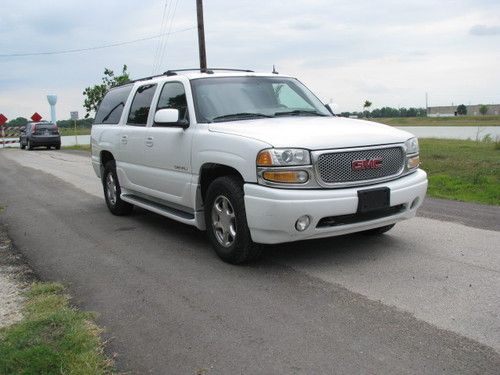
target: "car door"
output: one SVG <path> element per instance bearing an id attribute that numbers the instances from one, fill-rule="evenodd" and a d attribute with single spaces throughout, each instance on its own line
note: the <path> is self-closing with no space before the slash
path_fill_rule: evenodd
<path id="1" fill-rule="evenodd" d="M 119 149 L 119 160 L 117 163 L 117 172 L 119 169 L 119 179 L 123 187 L 133 191 L 144 192 L 144 187 L 147 185 L 148 175 L 145 146 L 147 133 L 147 124 L 151 122 L 154 113 L 150 113 L 152 101 L 157 88 L 157 84 L 144 84 L 136 88 L 129 110 L 127 117 L 126 124 L 121 127 Z"/>
<path id="2" fill-rule="evenodd" d="M 186 124 L 183 128 L 180 123 L 164 124 L 157 124 L 153 121 L 152 125 L 148 129 L 146 146 L 148 150 L 145 154 L 147 159 L 147 165 L 152 169 L 146 185 L 156 197 L 183 207 L 191 206 L 190 182 L 191 174 L 191 144 L 195 128 Z M 179 113 L 179 120 L 186 120 L 189 125 L 190 114 L 186 94 L 186 87 L 182 81 L 167 81 L 162 85 L 155 110 L 170 108 L 177 109 Z"/>

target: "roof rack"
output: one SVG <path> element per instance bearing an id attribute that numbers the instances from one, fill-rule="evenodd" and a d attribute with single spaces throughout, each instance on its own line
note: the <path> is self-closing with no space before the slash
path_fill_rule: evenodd
<path id="1" fill-rule="evenodd" d="M 159 77 L 166 76 L 172 76 L 177 75 L 177 72 L 200 71 L 200 68 L 183 68 L 185 69 L 180 69 L 168 70 L 161 74 L 150 76 L 129 81 L 112 87 L 113 88 L 135 83 L 136 82 L 144 81 Z M 225 71 L 242 72 L 253 73 L 253 70 L 244 69 L 224 68 L 208 68 L 205 73 L 212 74 L 216 71 Z"/>
<path id="2" fill-rule="evenodd" d="M 252 73 L 255 71 L 246 69 L 225 68 L 224 68 L 209 68 L 204 72 L 208 74 L 213 74 L 214 71 L 224 71 L 243 72 Z M 163 74 L 169 76 L 176 75 L 178 71 L 179 72 L 190 71 L 201 71 L 200 68 L 189 68 L 187 69 L 178 69 L 168 70 Z"/>

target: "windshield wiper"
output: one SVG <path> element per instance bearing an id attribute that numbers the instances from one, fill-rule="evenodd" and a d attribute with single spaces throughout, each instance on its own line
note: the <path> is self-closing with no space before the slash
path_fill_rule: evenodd
<path id="1" fill-rule="evenodd" d="M 213 118 L 212 121 L 215 122 L 223 120 L 233 119 L 235 120 L 239 119 L 252 118 L 269 118 L 273 117 L 273 116 L 260 113 L 254 113 L 245 112 L 241 113 L 237 113 L 224 115 Z"/>
<path id="2" fill-rule="evenodd" d="M 324 117 L 328 115 L 326 115 L 313 110 L 292 110 L 294 111 L 276 112 L 275 115 L 276 117 L 281 116 L 286 116 L 288 115 L 295 116 L 305 115 L 320 116 Z"/>

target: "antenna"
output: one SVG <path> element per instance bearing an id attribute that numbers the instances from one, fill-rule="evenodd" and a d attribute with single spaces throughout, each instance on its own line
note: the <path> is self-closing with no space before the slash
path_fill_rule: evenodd
<path id="1" fill-rule="evenodd" d="M 279 74 L 279 73 L 276 69 L 274 63 L 273 65 L 273 69 L 272 74 Z"/>

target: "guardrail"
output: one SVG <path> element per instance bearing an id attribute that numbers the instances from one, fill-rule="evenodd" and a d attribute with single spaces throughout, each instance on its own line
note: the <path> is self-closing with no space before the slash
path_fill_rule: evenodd
<path id="1" fill-rule="evenodd" d="M 9 127 L 1 124 L 0 129 L 0 144 L 3 148 L 7 144 L 12 144 L 17 143 L 20 141 L 18 139 L 20 135 L 20 131 L 19 127 Z M 13 140 L 12 138 L 17 138 Z"/>

